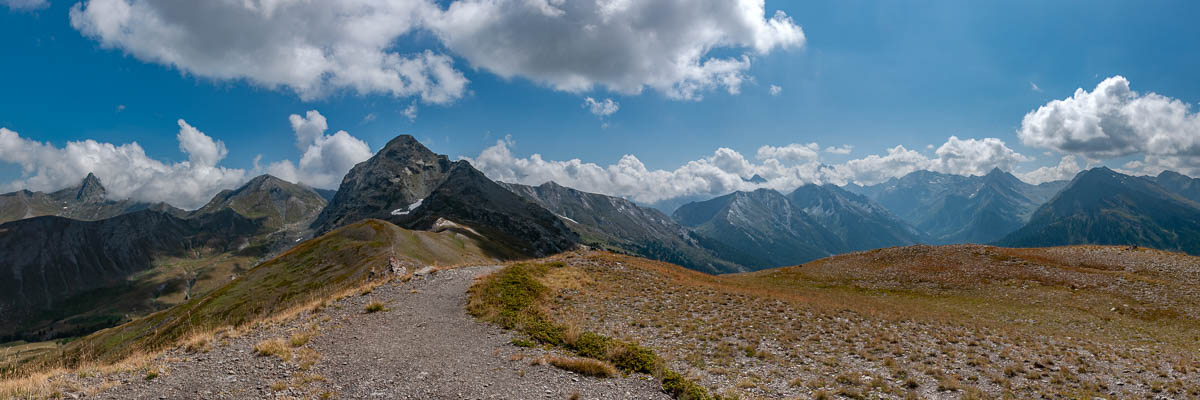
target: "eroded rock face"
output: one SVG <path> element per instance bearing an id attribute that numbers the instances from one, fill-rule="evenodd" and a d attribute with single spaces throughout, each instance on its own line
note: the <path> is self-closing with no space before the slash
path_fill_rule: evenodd
<path id="1" fill-rule="evenodd" d="M 318 235 L 343 225 L 369 218 L 383 219 L 406 228 L 426 230 L 435 229 L 439 219 L 450 220 L 469 228 L 488 241 L 497 245 L 494 256 L 505 258 L 548 255 L 572 248 L 579 238 L 551 213 L 538 205 L 524 199 L 493 182 L 465 161 L 450 162 L 446 156 L 436 154 L 407 134 L 392 140 L 378 153 L 368 160 L 355 166 L 346 176 L 333 199 L 312 225 Z"/>

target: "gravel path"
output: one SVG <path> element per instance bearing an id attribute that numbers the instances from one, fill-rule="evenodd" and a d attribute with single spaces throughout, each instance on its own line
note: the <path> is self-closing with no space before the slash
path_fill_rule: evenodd
<path id="1" fill-rule="evenodd" d="M 547 353 L 540 349 L 521 349 L 510 344 L 512 335 L 496 327 L 480 323 L 465 313 L 465 293 L 475 277 L 494 271 L 499 267 L 470 267 L 437 272 L 408 282 L 384 285 L 369 294 L 353 296 L 332 303 L 313 315 L 304 315 L 288 323 L 267 328 L 220 343 L 206 353 L 188 353 L 179 348 L 160 356 L 162 374 L 148 381 L 143 372 L 85 379 L 93 386 L 108 382 L 116 385 L 98 394 L 97 398 L 310 398 L 314 397 L 392 399 L 566 399 L 576 394 L 585 399 L 669 399 L 652 377 L 641 375 L 609 379 L 589 378 L 545 365 L 530 362 Z M 315 352 L 320 360 L 306 370 L 300 367 L 302 357 L 294 357 L 287 363 L 275 357 L 254 355 L 253 345 L 262 341 L 308 330 L 313 323 L 319 326 L 317 335 L 292 353 Z M 383 312 L 363 313 L 366 303 L 381 301 L 388 307 Z"/>

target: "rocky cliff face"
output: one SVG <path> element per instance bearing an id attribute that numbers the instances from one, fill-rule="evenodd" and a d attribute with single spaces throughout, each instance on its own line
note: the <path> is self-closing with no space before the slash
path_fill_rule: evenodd
<path id="1" fill-rule="evenodd" d="M 392 140 L 378 153 L 368 160 L 355 166 L 346 176 L 333 199 L 312 224 L 313 229 L 319 234 L 356 221 L 371 218 L 383 219 L 409 229 L 431 229 L 442 219 L 465 225 L 486 236 L 487 240 L 503 247 L 494 250 L 500 257 L 548 255 L 568 249 L 578 242 L 578 237 L 550 212 L 534 203 L 524 199 L 493 182 L 465 161 L 450 162 L 446 156 L 435 154 L 410 136 L 402 135 Z"/>

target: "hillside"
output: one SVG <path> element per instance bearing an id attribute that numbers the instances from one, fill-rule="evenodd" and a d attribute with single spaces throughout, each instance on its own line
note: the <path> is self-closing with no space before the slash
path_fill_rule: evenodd
<path id="1" fill-rule="evenodd" d="M 1134 245 L 1200 254 L 1200 203 L 1193 202 L 1160 187 L 1151 179 L 1125 175 L 1100 167 L 1081 173 L 1051 201 L 1039 208 L 1027 225 L 997 243 L 1006 246 L 1029 247 L 1080 244 Z"/>
<path id="2" fill-rule="evenodd" d="M 766 268 L 805 262 L 845 251 L 847 246 L 837 235 L 825 228 L 802 210 L 794 206 L 787 197 L 773 190 L 762 189 L 752 192 L 737 192 L 706 201 L 686 204 L 675 211 L 673 218 L 682 225 L 693 229 L 703 245 L 712 249 L 719 257 L 756 269 Z"/>
<path id="3" fill-rule="evenodd" d="M 1200 364 L 1193 355 L 1200 350 L 1195 333 L 1200 325 L 1200 258 L 1160 251 L 1088 246 L 1040 249 L 1011 249 L 974 245 L 901 247 L 840 255 L 797 266 L 713 277 L 660 262 L 596 252 L 567 254 L 546 260 L 552 266 L 538 280 L 549 288 L 544 307 L 553 318 L 579 332 L 591 331 L 643 344 L 661 355 L 673 369 L 718 394 L 744 398 L 1077 398 L 1192 397 L 1200 395 Z"/>
<path id="4" fill-rule="evenodd" d="M 185 212 L 164 203 L 153 204 L 126 200 L 111 200 L 99 178 L 90 173 L 77 185 L 49 193 L 24 191 L 0 194 L 0 223 L 41 216 L 57 216 L 80 220 L 92 221 L 104 219 L 139 210 L 150 209 L 166 212 L 181 217 Z"/>
<path id="5" fill-rule="evenodd" d="M 550 212 L 493 182 L 465 161 L 450 162 L 446 156 L 433 153 L 409 135 L 402 135 L 393 139 L 371 158 L 357 165 L 347 174 L 333 199 L 312 224 L 318 234 L 364 219 L 373 218 L 386 220 L 409 229 L 430 229 L 440 220 L 448 220 L 471 228 L 488 237 L 489 241 L 502 246 L 493 250 L 496 257 L 542 256 L 570 249 L 579 238 Z"/>
<path id="6" fill-rule="evenodd" d="M 549 182 L 538 186 L 503 183 L 501 185 L 559 216 L 567 226 L 579 234 L 583 243 L 593 247 L 628 253 L 652 259 L 674 263 L 688 268 L 711 273 L 722 273 L 744 271 L 745 267 L 719 259 L 692 237 L 691 233 L 659 210 L 639 206 L 626 199 L 581 191 Z"/>
<path id="7" fill-rule="evenodd" d="M 206 275 L 216 270 L 247 265 L 255 254 L 253 238 L 264 231 L 260 224 L 227 210 L 191 219 L 182 219 L 167 213 L 143 210 L 99 221 L 80 221 L 51 215 L 0 224 L 0 256 L 5 267 L 0 272 L 0 341 L 16 339 L 39 340 L 76 335 L 113 325 L 131 314 L 145 313 L 179 301 L 190 293 L 197 281 L 225 278 Z M 195 263 L 210 264 L 197 269 Z M 166 298 L 179 293 L 173 300 Z"/>
<path id="8" fill-rule="evenodd" d="M 408 276 L 427 265 L 477 264 L 494 262 L 482 249 L 486 246 L 455 231 L 429 232 L 409 231 L 380 220 L 366 220 L 343 227 L 297 246 L 279 256 L 250 269 L 227 284 L 204 296 L 117 327 L 104 330 L 75 341 L 41 359 L 45 362 L 70 364 L 94 361 L 117 361 L 136 352 L 152 352 L 176 345 L 189 335 L 226 328 L 237 329 L 363 284 L 371 279 L 393 275 Z"/>

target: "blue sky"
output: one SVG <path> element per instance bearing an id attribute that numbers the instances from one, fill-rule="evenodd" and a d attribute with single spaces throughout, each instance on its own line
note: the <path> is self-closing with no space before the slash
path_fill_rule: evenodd
<path id="1" fill-rule="evenodd" d="M 759 147 L 818 142 L 819 147 L 851 145 L 850 154 L 820 153 L 818 163 L 836 164 L 873 155 L 885 155 L 898 144 L 932 158 L 950 136 L 967 139 L 997 138 L 1024 159 L 999 164 L 1020 174 L 1058 164 L 1064 155 L 1077 155 L 1080 166 L 1102 164 L 1133 170 L 1151 165 L 1186 170 L 1200 164 L 1191 153 L 1165 153 L 1143 147 L 1135 151 L 1100 152 L 1049 140 L 1030 147 L 1018 137 L 1024 116 L 1053 100 L 1069 98 L 1078 87 L 1090 91 L 1107 78 L 1121 75 L 1139 95 L 1153 92 L 1193 108 L 1200 99 L 1200 54 L 1194 40 L 1200 36 L 1200 4 L 1185 1 L 1080 3 L 1032 1 L 968 2 L 767 1 L 760 19 L 769 20 L 779 9 L 804 33 L 803 43 L 750 52 L 744 44 L 707 49 L 702 59 L 747 57 L 737 95 L 718 85 L 700 91 L 700 100 L 679 100 L 648 85 L 637 95 L 597 84 L 586 90 L 565 90 L 531 72 L 518 71 L 506 77 L 430 29 L 417 28 L 392 38 L 388 51 L 406 56 L 428 50 L 450 57 L 453 66 L 468 82 L 460 97 L 437 104 L 419 96 L 335 88 L 312 98 L 284 85 L 273 87 L 253 78 L 223 78 L 157 62 L 131 49 L 136 44 L 103 44 L 103 34 L 87 34 L 72 24 L 71 7 L 88 8 L 95 4 L 53 1 L 31 8 L 0 8 L 0 126 L 28 139 L 61 148 L 71 141 L 91 140 L 118 145 L 136 141 L 149 157 L 169 164 L 189 159 L 180 149 L 178 119 L 223 143 L 228 151 L 218 165 L 253 172 L 257 156 L 260 164 L 302 158 L 288 116 L 316 109 L 328 122 L 328 134 L 343 129 L 375 151 L 396 134 L 412 134 L 439 153 L 475 158 L 509 134 L 507 148 L 517 160 L 539 153 L 544 160 L 578 159 L 606 168 L 631 153 L 649 170 L 673 171 L 689 162 L 709 158 L 722 146 L 739 153 L 756 166 Z M 20 163 L 0 157 L 0 182 L 31 185 Z M 587 98 L 614 100 L 620 108 L 609 116 L 594 116 L 584 104 Z M 587 189 L 638 198 L 637 190 L 597 185 Z M 705 189 L 680 194 L 714 194 L 737 186 L 709 184 Z M 534 181 L 543 175 L 497 166 L 497 175 L 526 174 Z M 1195 137 L 1189 121 L 1173 137 Z M 415 103 L 415 118 L 403 112 Z M 772 84 L 782 89 L 772 96 Z"/>

